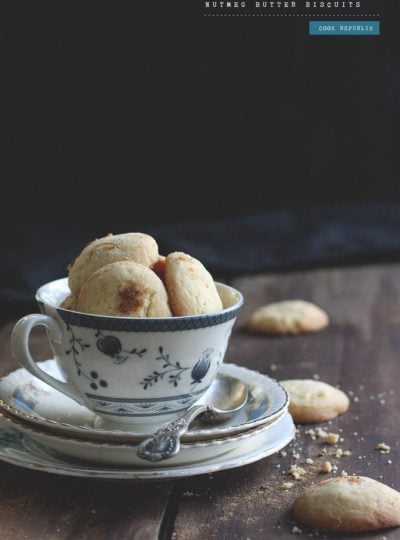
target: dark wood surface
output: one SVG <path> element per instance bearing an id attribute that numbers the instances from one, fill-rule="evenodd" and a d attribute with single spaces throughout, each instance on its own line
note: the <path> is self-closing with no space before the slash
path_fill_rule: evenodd
<path id="1" fill-rule="evenodd" d="M 0 537 L 5 540 L 84 539 L 177 539 L 181 540 L 232 539 L 308 538 L 311 532 L 302 527 L 304 534 L 294 535 L 290 509 L 295 496 L 308 484 L 333 475 L 319 472 L 326 458 L 338 467 L 337 473 L 362 474 L 400 489 L 400 440 L 398 414 L 400 407 L 400 265 L 377 266 L 246 277 L 234 280 L 232 284 L 244 293 L 246 303 L 237 322 L 225 360 L 246 366 L 279 379 L 294 378 L 316 378 L 340 387 L 351 395 L 351 406 L 346 414 L 321 427 L 340 434 L 343 439 L 337 446 L 352 452 L 350 457 L 319 456 L 324 444 L 319 440 L 313 440 L 305 432 L 310 426 L 300 427 L 295 441 L 288 447 L 286 456 L 276 455 L 242 468 L 173 482 L 125 484 L 53 476 L 0 463 Z M 253 309 L 263 303 L 289 298 L 298 298 L 313 301 L 327 310 L 331 319 L 330 327 L 319 333 L 293 337 L 271 337 L 248 335 L 242 326 Z M 0 350 L 1 372 L 6 373 L 15 367 L 10 355 L 9 340 L 12 323 L 7 323 L 0 332 Z M 44 335 L 38 330 L 31 339 L 35 358 L 47 358 L 49 353 Z M 400 538 L 400 528 L 352 536 L 359 538 Z M 307 471 L 302 480 L 293 480 L 286 472 L 293 462 L 303 466 Z M 382 454 L 374 449 L 379 442 L 385 442 L 391 446 L 390 454 Z M 281 484 L 293 481 L 293 489 L 284 490 Z M 327 451 L 332 454 L 337 450 L 332 446 Z M 310 457 L 314 463 L 302 465 Z"/>

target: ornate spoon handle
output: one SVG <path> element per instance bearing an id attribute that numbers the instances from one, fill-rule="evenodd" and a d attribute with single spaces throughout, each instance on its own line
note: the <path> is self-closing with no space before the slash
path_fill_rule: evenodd
<path id="1" fill-rule="evenodd" d="M 212 410 L 207 404 L 192 406 L 185 415 L 173 421 L 166 424 L 156 431 L 152 437 L 146 439 L 140 443 L 137 449 L 137 456 L 143 459 L 154 462 L 170 458 L 179 452 L 180 446 L 180 438 L 188 429 L 192 421 L 200 414 L 208 410 L 212 415 Z"/>

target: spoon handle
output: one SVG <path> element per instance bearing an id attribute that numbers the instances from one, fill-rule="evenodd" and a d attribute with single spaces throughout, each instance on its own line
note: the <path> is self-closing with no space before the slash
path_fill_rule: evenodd
<path id="1" fill-rule="evenodd" d="M 180 446 L 180 438 L 188 429 L 192 421 L 199 415 L 205 411 L 210 409 L 210 406 L 203 404 L 191 407 L 184 415 L 177 419 L 166 424 L 154 433 L 154 435 L 146 439 L 139 444 L 137 450 L 137 456 L 143 459 L 150 461 L 155 462 L 170 458 L 179 452 Z"/>

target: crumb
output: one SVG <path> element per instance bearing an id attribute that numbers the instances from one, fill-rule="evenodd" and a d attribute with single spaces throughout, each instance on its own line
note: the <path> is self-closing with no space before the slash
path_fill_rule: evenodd
<path id="1" fill-rule="evenodd" d="M 310 458 L 308 458 L 305 460 L 306 464 L 312 464 L 315 462 Z"/>
<path id="2" fill-rule="evenodd" d="M 320 452 L 319 451 L 319 456 L 324 456 L 327 452 L 326 448 L 322 448 Z"/>
<path id="3" fill-rule="evenodd" d="M 317 428 L 315 432 L 317 437 L 320 438 L 325 438 L 329 435 L 328 434 L 325 430 L 321 428 Z"/>
<path id="4" fill-rule="evenodd" d="M 301 529 L 296 526 L 293 526 L 292 531 L 291 529 L 292 534 L 301 534 L 304 532 Z"/>
<path id="5" fill-rule="evenodd" d="M 354 396 L 353 401 L 357 403 L 358 401 L 359 403 L 359 398 L 356 396 Z"/>
<path id="6" fill-rule="evenodd" d="M 353 432 L 354 437 L 355 436 L 358 436 L 358 432 Z"/>
<path id="7" fill-rule="evenodd" d="M 288 490 L 286 489 L 291 489 L 294 485 L 294 483 L 292 482 L 285 482 L 282 484 L 282 488 Z"/>
<path id="8" fill-rule="evenodd" d="M 352 452 L 348 450 L 344 450 L 346 451 L 343 451 L 343 455 L 345 456 L 349 456 L 353 453 Z"/>
<path id="9" fill-rule="evenodd" d="M 331 462 L 327 461 L 325 461 L 322 467 L 321 472 L 326 473 L 330 473 L 332 470 L 332 466 Z"/>
<path id="10" fill-rule="evenodd" d="M 392 460 L 389 459 L 387 462 L 387 464 L 392 464 Z"/>
<path id="11" fill-rule="evenodd" d="M 348 475 L 348 473 L 344 470 L 342 470 L 341 475 L 343 477 L 347 477 Z"/>
<path id="12" fill-rule="evenodd" d="M 194 493 L 190 491 L 185 491 L 183 494 L 184 497 L 193 497 L 194 495 Z"/>
<path id="13" fill-rule="evenodd" d="M 339 435 L 335 433 L 329 432 L 326 437 L 325 440 L 326 443 L 331 444 L 335 444 L 337 443 L 339 439 Z"/>
<path id="14" fill-rule="evenodd" d="M 384 405 L 386 402 L 386 400 L 385 399 L 381 399 L 380 402 L 380 404 Z"/>
<path id="15" fill-rule="evenodd" d="M 319 380 L 320 378 L 319 374 L 314 374 L 313 377 L 314 380 Z"/>
<path id="16" fill-rule="evenodd" d="M 283 450 L 281 452 L 280 450 L 280 454 L 282 457 L 286 457 L 287 456 L 287 452 Z"/>
<path id="17" fill-rule="evenodd" d="M 340 448 L 338 448 L 335 453 L 335 457 L 338 458 L 342 457 L 342 456 L 344 453 L 342 449 Z"/>
<path id="18" fill-rule="evenodd" d="M 311 439 L 314 440 L 316 439 L 316 433 L 314 429 L 309 429 L 304 433 L 310 435 Z"/>
<path id="19" fill-rule="evenodd" d="M 303 475 L 306 473 L 305 469 L 296 465 L 292 465 L 288 470 L 287 473 L 292 475 L 295 480 L 301 480 Z"/>
<path id="20" fill-rule="evenodd" d="M 279 367 L 275 364 L 271 364 L 270 369 L 272 371 L 276 371 L 278 368 Z"/>
<path id="21" fill-rule="evenodd" d="M 391 449 L 391 447 L 385 443 L 383 442 L 382 442 L 378 444 L 375 449 L 380 451 L 380 453 L 389 453 Z"/>

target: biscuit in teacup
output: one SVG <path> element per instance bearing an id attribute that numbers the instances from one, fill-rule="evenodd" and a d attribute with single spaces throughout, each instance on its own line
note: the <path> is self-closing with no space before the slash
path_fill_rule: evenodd
<path id="1" fill-rule="evenodd" d="M 82 287 L 86 281 L 91 275 L 102 267 L 108 264 L 119 261 L 131 261 L 150 267 L 159 259 L 158 246 L 153 237 L 143 233 L 126 233 L 117 235 L 111 235 L 95 240 L 87 245 L 76 259 L 69 267 L 69 284 L 72 294 L 77 297 Z"/>
<path id="2" fill-rule="evenodd" d="M 165 282 L 172 312 L 174 316 L 181 316 L 203 314 L 219 311 L 223 309 L 222 302 L 211 274 L 206 269 L 200 261 L 182 252 L 175 252 L 168 255 L 165 262 Z"/>
<path id="3" fill-rule="evenodd" d="M 79 296 L 77 309 L 82 312 L 101 315 L 129 317 L 168 317 L 172 315 L 169 307 L 167 293 L 161 280 L 152 270 L 145 266 L 131 261 L 120 261 L 104 266 L 90 276 L 83 286 Z"/>
<path id="4" fill-rule="evenodd" d="M 77 299 L 74 295 L 70 294 L 69 295 L 65 297 L 63 301 L 60 303 L 60 307 L 64 309 L 71 310 L 76 310 L 77 308 Z"/>

